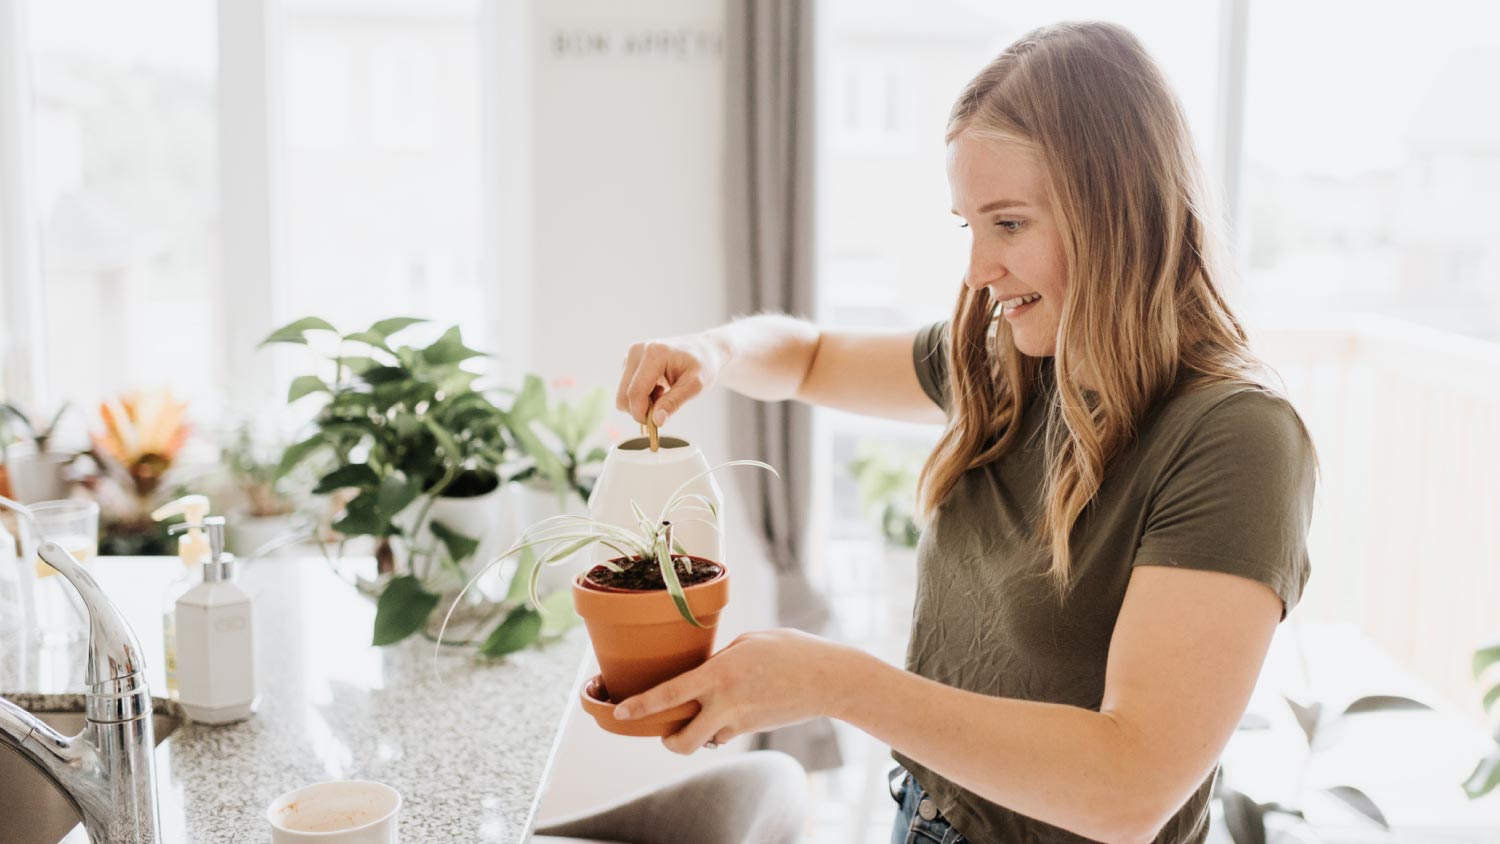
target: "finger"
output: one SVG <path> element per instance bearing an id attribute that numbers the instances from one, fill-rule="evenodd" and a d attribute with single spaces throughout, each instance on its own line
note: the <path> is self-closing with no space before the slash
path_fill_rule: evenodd
<path id="1" fill-rule="evenodd" d="M 625 411 L 629 410 L 627 389 L 634 374 L 638 368 L 644 349 L 644 343 L 632 343 L 627 352 L 617 390 L 616 406 L 618 410 Z"/>
<path id="2" fill-rule="evenodd" d="M 670 389 L 655 403 L 654 422 L 658 427 L 665 425 L 668 419 L 686 402 L 702 393 L 704 386 L 704 381 L 697 367 L 693 367 L 680 375 L 672 384 Z"/>
<path id="3" fill-rule="evenodd" d="M 663 746 L 675 753 L 689 755 L 703 748 L 705 744 L 726 727 L 718 707 L 709 707 L 705 706 L 696 717 L 678 732 L 663 738 Z"/>
<path id="4" fill-rule="evenodd" d="M 644 422 L 645 416 L 652 391 L 664 376 L 666 351 L 660 344 L 648 343 L 643 351 L 641 358 L 626 390 L 626 408 L 636 422 Z"/>
<path id="5" fill-rule="evenodd" d="M 621 720 L 630 720 L 648 716 L 699 698 L 710 686 L 701 667 L 685 673 L 629 698 L 615 707 L 614 716 Z"/>

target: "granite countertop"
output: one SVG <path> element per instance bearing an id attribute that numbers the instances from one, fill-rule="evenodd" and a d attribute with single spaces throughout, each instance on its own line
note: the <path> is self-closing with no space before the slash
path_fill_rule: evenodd
<path id="1" fill-rule="evenodd" d="M 157 751 L 157 770 L 164 841 L 170 844 L 260 844 L 268 838 L 265 809 L 278 794 L 309 783 L 333 779 L 372 779 L 391 785 L 403 794 L 399 836 L 406 842 L 519 842 L 526 840 L 567 711 L 578 684 L 588 641 L 580 628 L 547 645 L 494 660 L 477 659 L 469 649 L 445 647 L 435 660 L 433 643 L 420 635 L 384 649 L 369 645 L 375 606 L 316 556 L 262 560 L 243 567 L 239 581 L 253 595 L 259 705 L 256 716 L 237 724 L 213 727 L 184 720 Z M 159 710 L 180 716 L 175 703 L 166 699 L 161 622 L 166 585 L 181 567 L 175 558 L 99 558 L 89 568 L 131 622 L 146 656 L 148 680 Z M 82 710 L 83 647 L 48 648 L 7 640 L 0 648 L 0 694 L 30 710 Z M 68 840 L 86 840 L 80 826 Z"/>

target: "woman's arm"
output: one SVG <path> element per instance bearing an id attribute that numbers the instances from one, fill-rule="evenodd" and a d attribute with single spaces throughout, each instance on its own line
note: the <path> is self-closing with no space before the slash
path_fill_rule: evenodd
<path id="1" fill-rule="evenodd" d="M 1099 841 L 1132 844 L 1151 841 L 1212 770 L 1245 709 L 1281 613 L 1282 602 L 1268 586 L 1229 574 L 1165 567 L 1139 567 L 1133 572 L 1110 646 L 1102 711 L 987 696 L 963 691 L 916 676 L 856 650 L 790 630 L 746 634 L 696 669 L 621 704 L 633 718 L 697 698 L 704 708 L 688 727 L 663 741 L 676 752 L 692 752 L 705 743 L 825 715 L 847 721 L 961 785 L 1012 810 Z"/>
<path id="2" fill-rule="evenodd" d="M 661 394 L 656 407 L 664 414 L 658 425 L 689 400 L 717 382 L 749 397 L 762 400 L 796 400 L 858 413 L 910 421 L 941 423 L 945 416 L 920 387 L 911 355 L 916 332 L 866 333 L 822 330 L 812 323 L 780 315 L 762 315 L 742 319 L 698 334 L 633 344 L 629 350 L 617 397 L 617 406 L 642 421 L 653 390 Z"/>

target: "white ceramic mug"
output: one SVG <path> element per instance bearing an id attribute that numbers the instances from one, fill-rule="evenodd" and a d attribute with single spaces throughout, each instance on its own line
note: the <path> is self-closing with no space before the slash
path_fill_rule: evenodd
<path id="1" fill-rule="evenodd" d="M 272 802 L 267 812 L 273 844 L 397 844 L 397 817 L 402 801 L 400 793 L 385 784 L 371 781 L 341 780 L 313 784 L 285 793 Z"/>

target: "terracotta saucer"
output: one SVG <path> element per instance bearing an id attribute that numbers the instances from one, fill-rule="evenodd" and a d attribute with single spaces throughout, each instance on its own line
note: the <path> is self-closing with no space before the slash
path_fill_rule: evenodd
<path id="1" fill-rule="evenodd" d="M 697 701 L 691 701 L 642 719 L 618 720 L 613 715 L 613 709 L 618 703 L 609 699 L 602 681 L 602 675 L 595 675 L 580 689 L 580 698 L 583 709 L 594 718 L 600 727 L 610 733 L 628 736 L 666 736 L 677 732 L 695 717 L 701 707 Z"/>

